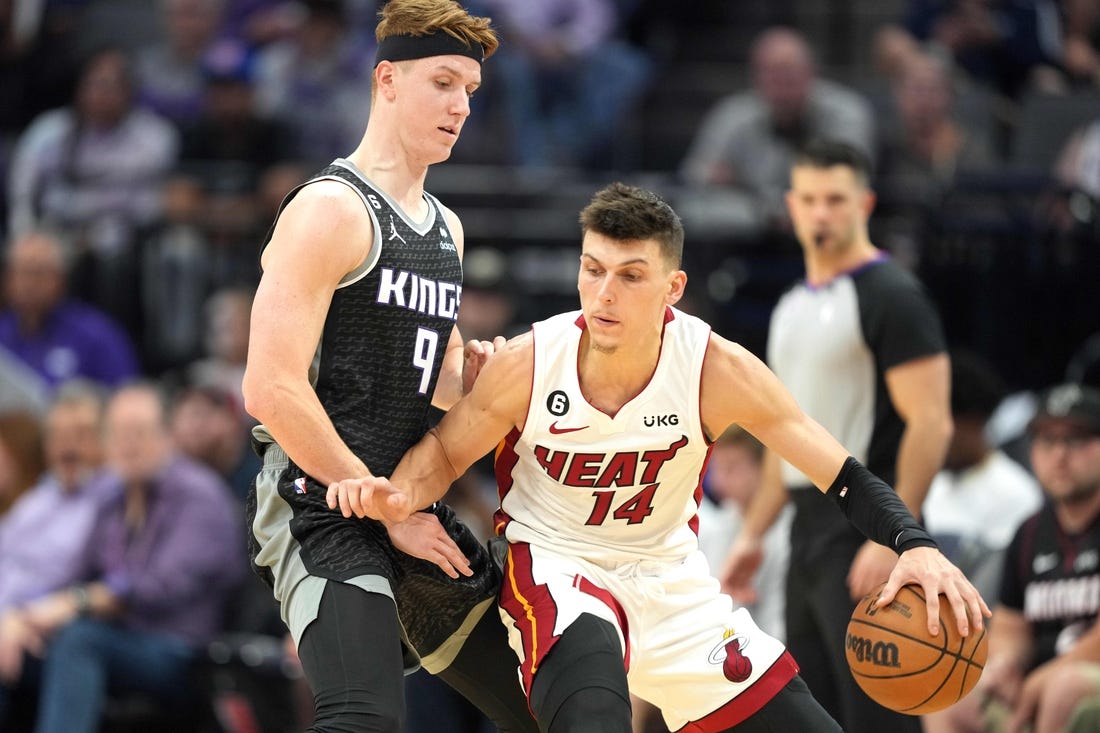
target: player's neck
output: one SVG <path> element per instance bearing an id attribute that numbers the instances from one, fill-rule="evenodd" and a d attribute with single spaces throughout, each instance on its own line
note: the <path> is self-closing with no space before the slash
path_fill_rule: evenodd
<path id="1" fill-rule="evenodd" d="M 346 158 L 362 171 L 367 178 L 384 191 L 413 219 L 417 220 L 423 212 L 423 203 L 424 184 L 429 164 L 414 158 L 394 139 L 387 142 L 387 136 L 368 127 L 361 144 Z"/>
<path id="2" fill-rule="evenodd" d="M 649 382 L 656 368 L 660 356 L 661 342 L 659 333 L 656 339 L 646 339 L 644 343 L 629 346 L 621 345 L 610 351 L 601 348 L 585 336 L 582 341 L 578 356 L 578 376 L 582 392 L 588 402 L 605 413 L 614 416 L 624 404 L 638 395 Z"/>

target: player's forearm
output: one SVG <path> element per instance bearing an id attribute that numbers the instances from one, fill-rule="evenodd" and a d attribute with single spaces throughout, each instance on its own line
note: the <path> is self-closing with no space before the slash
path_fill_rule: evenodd
<path id="1" fill-rule="evenodd" d="M 452 464 L 438 436 L 437 429 L 433 428 L 415 445 L 404 455 L 390 478 L 391 482 L 408 495 L 413 506 L 418 509 L 422 509 L 441 499 L 452 484 L 462 472 Z"/>
<path id="2" fill-rule="evenodd" d="M 258 377 L 251 382 L 247 378 L 245 385 L 246 410 L 262 424 L 293 461 L 307 474 L 323 485 L 353 477 L 365 477 L 371 475 L 369 469 L 343 442 L 314 392 L 307 382 Z"/>
<path id="3" fill-rule="evenodd" d="M 463 345 L 460 339 L 456 346 L 453 341 L 448 345 L 432 399 L 432 406 L 442 410 L 449 410 L 463 395 L 462 383 L 463 357 Z"/>
<path id="4" fill-rule="evenodd" d="M 443 359 L 435 390 L 432 397 L 432 405 L 442 410 L 450 410 L 464 394 L 464 370 L 466 366 L 465 359 L 464 342 L 456 325 L 451 332 Z"/>
<path id="5" fill-rule="evenodd" d="M 950 415 L 943 413 L 914 418 L 907 425 L 900 442 L 896 466 L 895 489 L 906 506 L 914 516 L 921 516 L 922 506 L 933 478 L 942 467 L 953 428 Z"/>

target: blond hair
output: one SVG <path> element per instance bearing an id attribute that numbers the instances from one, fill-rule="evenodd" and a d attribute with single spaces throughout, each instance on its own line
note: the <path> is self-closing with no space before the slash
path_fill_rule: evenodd
<path id="1" fill-rule="evenodd" d="M 491 56 L 500 45 L 495 31 L 490 26 L 491 18 L 473 16 L 455 0 L 389 0 L 379 12 L 379 22 L 376 28 L 376 38 L 379 42 L 390 36 L 403 35 L 422 36 L 442 31 L 470 46 L 477 44 L 484 48 L 484 58 Z"/>

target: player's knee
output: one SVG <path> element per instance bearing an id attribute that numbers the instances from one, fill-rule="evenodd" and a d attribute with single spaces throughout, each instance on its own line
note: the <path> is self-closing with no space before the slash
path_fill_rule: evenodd
<path id="1" fill-rule="evenodd" d="M 313 724 L 309 729 L 310 733 L 345 733 L 349 731 L 368 731 L 372 733 L 402 733 L 405 729 L 405 710 L 401 700 L 382 701 L 354 694 L 337 694 L 328 699 L 321 696 L 315 696 L 315 707 L 316 711 Z"/>
<path id="2" fill-rule="evenodd" d="M 565 699 L 549 719 L 539 716 L 542 727 L 547 733 L 631 733 L 631 708 L 628 700 L 624 700 L 620 692 L 601 687 L 589 687 L 574 692 Z"/>
<path id="3" fill-rule="evenodd" d="M 626 676 L 617 633 L 611 623 L 585 613 L 566 630 L 547 656 L 533 682 L 530 697 L 531 707 L 543 730 L 555 733 L 559 731 L 605 733 L 631 733 L 631 713 Z"/>
<path id="4" fill-rule="evenodd" d="M 1040 696 L 1038 716 L 1040 720 L 1054 722 L 1059 728 L 1063 728 L 1075 710 L 1081 703 L 1094 697 L 1100 692 L 1100 682 L 1094 669 L 1087 664 L 1075 665 L 1070 664 L 1054 670 L 1045 684 Z"/>

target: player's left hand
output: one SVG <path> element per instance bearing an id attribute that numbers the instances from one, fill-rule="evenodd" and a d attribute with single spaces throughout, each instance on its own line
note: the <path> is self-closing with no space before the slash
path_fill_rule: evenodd
<path id="1" fill-rule="evenodd" d="M 339 509 L 345 518 L 355 517 L 398 522 L 405 520 L 413 513 L 414 507 L 410 497 L 385 477 L 369 476 L 364 478 L 346 479 L 330 484 L 327 491 L 326 500 L 330 509 Z"/>
<path id="2" fill-rule="evenodd" d="M 394 524 L 387 524 L 387 530 L 394 546 L 407 554 L 436 564 L 450 577 L 457 579 L 460 574 L 470 577 L 473 573 L 468 560 L 434 514 L 423 512 L 416 512 L 404 521 Z"/>
<path id="3" fill-rule="evenodd" d="M 935 637 L 939 632 L 940 603 L 939 594 L 945 594 L 957 623 L 960 636 L 967 637 L 971 629 L 982 630 L 984 618 L 992 617 L 991 611 L 981 595 L 960 570 L 949 561 L 938 549 L 931 547 L 916 547 L 902 553 L 881 593 L 877 605 L 881 608 L 892 602 L 898 590 L 906 584 L 918 585 L 923 589 L 926 599 L 928 631 Z"/>
<path id="4" fill-rule="evenodd" d="M 850 567 L 847 578 L 847 582 L 852 600 L 857 601 L 873 591 L 889 577 L 898 560 L 898 554 L 886 546 L 867 540 L 857 553 Z"/>
<path id="5" fill-rule="evenodd" d="M 507 341 L 503 336 L 496 336 L 492 342 L 483 340 L 471 340 L 465 343 L 463 356 L 462 393 L 467 395 L 472 387 L 483 366 L 494 353 L 503 348 Z"/>

